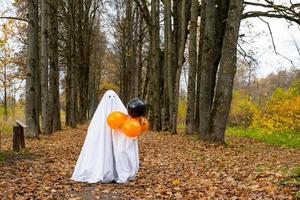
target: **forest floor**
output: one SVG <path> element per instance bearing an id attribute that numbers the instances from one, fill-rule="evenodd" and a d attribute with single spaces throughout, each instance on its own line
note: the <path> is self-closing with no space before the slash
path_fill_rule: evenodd
<path id="1" fill-rule="evenodd" d="M 125 184 L 96 184 L 76 183 L 70 180 L 71 175 L 85 138 L 87 126 L 83 125 L 76 129 L 67 129 L 49 136 L 41 136 L 40 140 L 26 140 L 27 149 L 19 153 L 10 152 L 11 144 L 11 136 L 2 134 L 2 144 L 0 152 L 0 199 L 65 199 L 76 200 L 85 199 L 89 200 L 98 199 L 232 199 L 296 199 L 300 188 L 299 180 L 300 162 L 300 149 L 274 146 L 248 138 L 228 136 L 226 146 L 207 144 L 190 137 L 182 135 L 172 135 L 164 133 L 157 134 L 152 132 L 146 133 L 139 138 L 140 160 L 140 167 L 137 177 L 133 180 Z"/>

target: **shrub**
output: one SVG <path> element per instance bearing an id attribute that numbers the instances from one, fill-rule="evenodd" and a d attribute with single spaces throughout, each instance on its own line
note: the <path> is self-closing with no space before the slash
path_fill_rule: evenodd
<path id="1" fill-rule="evenodd" d="M 229 116 L 229 123 L 232 125 L 237 125 L 245 127 L 249 127 L 252 123 L 254 118 L 256 118 L 259 114 L 260 113 L 259 108 L 253 101 L 251 97 L 239 91 L 235 91 L 233 94 L 233 100 L 232 98 L 231 108 Z"/>
<path id="2" fill-rule="evenodd" d="M 293 86 L 286 90 L 281 88 L 277 88 L 267 101 L 264 107 L 260 109 L 263 110 L 262 111 L 259 117 L 253 122 L 252 126 L 256 128 L 259 127 L 267 130 L 274 131 L 286 131 L 290 130 L 299 131 L 300 129 L 300 99 L 299 88 Z"/>

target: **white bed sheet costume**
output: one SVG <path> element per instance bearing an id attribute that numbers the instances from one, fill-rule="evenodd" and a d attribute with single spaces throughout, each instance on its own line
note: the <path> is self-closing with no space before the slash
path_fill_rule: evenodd
<path id="1" fill-rule="evenodd" d="M 126 136 L 120 131 L 111 129 L 106 121 L 108 115 L 114 111 L 119 111 L 127 114 L 127 111 L 124 105 L 118 96 L 113 90 L 108 90 L 104 95 L 89 125 L 87 135 L 71 179 L 75 181 L 94 183 L 98 182 L 107 183 L 114 181 L 118 183 L 124 183 L 134 178 L 138 170 L 139 165 L 138 144 L 137 138 L 131 138 Z"/>

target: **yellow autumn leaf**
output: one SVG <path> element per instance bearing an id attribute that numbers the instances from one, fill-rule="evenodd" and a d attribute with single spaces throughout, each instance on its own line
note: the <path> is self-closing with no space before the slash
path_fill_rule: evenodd
<path id="1" fill-rule="evenodd" d="M 181 183 L 180 180 L 176 179 L 172 181 L 172 184 L 175 185 L 179 185 Z"/>

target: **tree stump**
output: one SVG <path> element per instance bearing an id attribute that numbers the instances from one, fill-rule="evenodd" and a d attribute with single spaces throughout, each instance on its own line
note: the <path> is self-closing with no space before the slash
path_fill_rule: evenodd
<path id="1" fill-rule="evenodd" d="M 17 125 L 13 126 L 13 151 L 17 151 L 17 153 L 21 149 L 25 148 L 25 143 L 24 132 L 24 128 L 28 127 L 22 122 L 18 120 L 15 120 L 15 121 Z"/>

